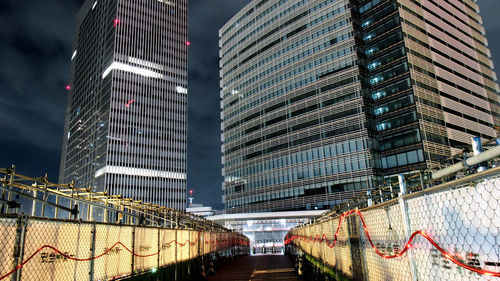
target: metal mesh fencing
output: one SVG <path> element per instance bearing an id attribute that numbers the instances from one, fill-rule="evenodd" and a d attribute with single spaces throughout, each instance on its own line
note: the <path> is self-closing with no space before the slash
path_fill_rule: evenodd
<path id="1" fill-rule="evenodd" d="M 500 176 L 496 173 L 487 175 L 474 175 L 410 194 L 405 194 L 405 188 L 399 197 L 364 209 L 355 209 L 338 215 L 332 214 L 327 215 L 310 224 L 291 230 L 287 236 L 286 244 L 322 262 L 346 277 L 357 280 L 496 280 L 500 275 L 500 212 L 498 212 L 500 197 Z"/>
<path id="2" fill-rule="evenodd" d="M 133 240 L 134 226 L 125 226 L 111 225 L 97 224 L 95 231 L 95 248 L 94 246 L 95 255 L 106 253 L 103 257 L 94 260 L 94 265 L 93 274 L 95 279 L 101 280 L 111 276 L 122 276 L 130 273 L 132 258 L 132 254 L 124 248 L 133 249 Z M 122 243 L 123 247 L 114 245 L 118 242 Z"/>
<path id="3" fill-rule="evenodd" d="M 177 237 L 178 245 L 180 246 L 178 250 L 177 251 L 177 261 L 184 261 L 189 259 L 189 245 L 188 247 L 189 239 L 189 231 L 187 230 L 178 230 L 177 233 Z"/>
<path id="4" fill-rule="evenodd" d="M 136 228 L 135 231 L 134 247 L 134 251 L 137 255 L 134 255 L 134 271 L 139 272 L 145 271 L 154 267 L 158 267 L 158 256 L 159 252 L 158 245 L 158 228 L 150 227 L 145 227 L 143 228 Z"/>
<path id="5" fill-rule="evenodd" d="M 147 271 L 160 267 L 196 258 L 204 253 L 203 247 L 210 253 L 229 249 L 227 237 L 231 235 L 238 238 L 234 246 L 245 247 L 248 254 L 248 238 L 235 233 L 222 233 L 206 232 L 187 229 L 170 229 L 157 227 L 125 225 L 51 219 L 32 218 L 22 215 L 18 217 L 0 217 L 0 241 L 2 260 L 0 264 L 0 280 L 103 280 L 114 279 Z M 206 237 L 211 244 L 203 245 L 200 237 Z M 227 239 L 216 239 L 218 235 Z"/>
<path id="6" fill-rule="evenodd" d="M 176 237 L 177 231 L 170 229 L 162 229 L 160 232 L 160 262 L 161 266 L 163 266 L 176 263 L 176 256 L 177 248 Z"/>
<path id="7" fill-rule="evenodd" d="M 19 245 L 16 240 L 21 239 L 22 232 L 18 232 L 18 227 L 21 223 L 20 219 L 14 218 L 0 218 L 0 246 L 2 250 L 0 252 L 0 259 L 1 257 L 0 268 L 1 272 L 9 272 L 15 269 L 17 265 L 20 254 L 20 247 L 15 245 Z"/>

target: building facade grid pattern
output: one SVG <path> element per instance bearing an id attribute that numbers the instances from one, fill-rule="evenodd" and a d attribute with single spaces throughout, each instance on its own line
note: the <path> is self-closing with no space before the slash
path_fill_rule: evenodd
<path id="1" fill-rule="evenodd" d="M 61 182 L 73 182 L 80 187 L 90 187 L 97 191 L 105 191 L 145 202 L 178 209 L 185 209 L 186 174 L 187 100 L 187 1 L 174 1 L 105 0 L 85 2 L 77 17 L 77 25 L 74 44 L 75 54 L 72 60 L 71 89 L 69 93 L 60 177 Z"/>
<path id="2" fill-rule="evenodd" d="M 220 29 L 222 150 L 224 200 L 228 212 L 262 211 L 296 209 L 327 208 L 378 184 L 395 174 L 428 168 L 468 146 L 473 135 L 488 139 L 496 136 L 495 126 L 499 124 L 498 88 L 477 5 L 472 0 L 344 0 L 309 1 L 305 0 L 253 0 Z"/>

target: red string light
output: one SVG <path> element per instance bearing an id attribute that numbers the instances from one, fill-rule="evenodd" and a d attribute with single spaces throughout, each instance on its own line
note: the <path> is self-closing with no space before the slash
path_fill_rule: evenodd
<path id="1" fill-rule="evenodd" d="M 37 254 L 42 250 L 46 248 L 50 249 L 67 259 L 77 261 L 87 261 L 94 260 L 100 258 L 110 252 L 114 248 L 120 245 L 124 248 L 130 253 L 134 256 L 143 258 L 158 255 L 160 251 L 154 253 L 142 255 L 134 252 L 124 245 L 122 242 L 118 241 L 111 247 L 98 256 L 87 258 L 77 258 L 69 256 L 53 246 L 49 245 L 44 245 L 38 249 L 19 265 L 15 268 L 9 272 L 4 275 L 0 276 L 0 280 L 4 279 L 15 272 L 21 268 L 33 258 Z M 175 242 L 178 245 L 182 247 L 188 243 L 192 246 L 196 245 L 199 241 L 201 232 L 198 232 L 198 237 L 194 242 L 190 242 L 188 238 L 183 244 L 177 241 L 178 240 L 173 240 L 165 244 L 169 245 Z M 239 239 L 232 239 L 231 241 L 238 243 L 238 246 L 248 246 L 248 241 Z M 216 244 L 220 242 L 213 239 L 209 242 Z M 230 239 L 225 239 L 226 244 Z"/>
<path id="2" fill-rule="evenodd" d="M 412 248 L 412 243 L 415 237 L 419 235 L 423 237 L 441 253 L 443 257 L 449 260 L 459 266 L 482 275 L 496 277 L 500 277 L 500 272 L 496 272 L 485 270 L 470 266 L 455 258 L 437 244 L 428 234 L 421 230 L 414 232 L 410 237 L 401 251 L 393 255 L 385 255 L 380 252 L 371 239 L 367 226 L 360 210 L 356 209 L 345 213 L 340 216 L 333 243 L 330 244 L 326 238 L 324 233 L 321 240 L 316 240 L 317 234 L 315 237 L 313 243 L 317 242 L 321 243 L 325 242 L 328 247 L 334 248 L 336 243 L 342 219 L 347 216 L 351 215 L 355 213 L 360 217 L 365 233 L 370 244 L 374 251 L 381 257 L 385 259 L 390 259 L 402 256 L 408 249 Z M 298 239 L 307 243 L 312 241 L 311 237 L 307 237 L 300 235 L 292 235 L 284 241 L 286 245 Z"/>
<path id="3" fill-rule="evenodd" d="M 130 105 L 134 102 L 135 102 L 135 99 L 133 99 L 129 101 L 128 102 L 126 105 L 126 106 L 128 109 Z"/>

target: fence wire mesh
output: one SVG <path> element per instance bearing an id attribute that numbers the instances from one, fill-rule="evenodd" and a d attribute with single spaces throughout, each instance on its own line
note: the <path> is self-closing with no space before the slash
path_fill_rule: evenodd
<path id="1" fill-rule="evenodd" d="M 334 271 L 351 279 L 380 280 L 496 280 L 500 275 L 500 215 L 498 211 L 500 196 L 500 175 L 496 172 L 487 176 L 471 176 L 407 195 L 368 208 L 351 210 L 338 215 L 330 214 L 312 223 L 292 230 L 288 233 L 286 242 L 289 248 L 301 251 L 331 267 Z"/>
<path id="2" fill-rule="evenodd" d="M 19 247 L 16 247 L 16 237 L 18 237 L 17 230 L 17 225 L 19 224 L 19 220 L 15 218 L 0 218 L 0 246 L 2 250 L 0 252 L 0 257 L 2 262 L 0 262 L 0 269 L 3 272 L 7 272 L 13 270 L 17 265 L 17 260 L 19 256 Z"/>
<path id="3" fill-rule="evenodd" d="M 235 233 L 218 233 L 184 229 L 176 229 L 145 226 L 124 225 L 50 219 L 30 218 L 26 216 L 17 217 L 0 217 L 0 243 L 2 260 L 0 264 L 1 275 L 0 280 L 103 280 L 114 279 L 193 259 L 201 255 L 218 252 L 222 255 L 229 255 L 229 251 L 238 252 L 242 254 L 249 253 L 249 243 L 247 238 Z M 228 243 L 229 237 L 233 238 L 234 243 L 232 248 Z M 203 246 L 201 237 L 205 237 L 209 243 Z"/>
<path id="4" fill-rule="evenodd" d="M 95 260 L 94 263 L 94 275 L 95 279 L 102 280 L 109 276 L 121 276 L 130 273 L 132 254 L 124 248 L 133 249 L 132 243 L 133 241 L 133 226 L 106 225 L 102 224 L 97 224 L 95 234 L 95 251 L 96 255 L 107 252 L 103 257 Z M 124 247 L 119 246 L 117 247 L 113 247 L 118 241 L 122 243 Z"/>

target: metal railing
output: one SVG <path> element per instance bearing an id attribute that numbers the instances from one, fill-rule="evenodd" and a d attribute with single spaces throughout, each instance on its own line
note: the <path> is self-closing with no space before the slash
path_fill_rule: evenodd
<path id="1" fill-rule="evenodd" d="M 67 184 L 59 184 L 48 182 L 47 176 L 39 177 L 29 177 L 15 172 L 15 165 L 10 168 L 0 168 L 0 188 L 1 192 L 0 205 L 0 214 L 9 213 L 18 213 L 29 209 L 32 216 L 81 219 L 91 221 L 114 222 L 127 224 L 153 225 L 166 227 L 220 230 L 225 232 L 225 228 L 199 216 L 162 206 L 146 203 L 119 195 L 112 195 L 105 192 L 96 192 L 89 188 L 76 188 L 73 183 Z M 21 206 L 22 198 L 25 204 Z"/>

